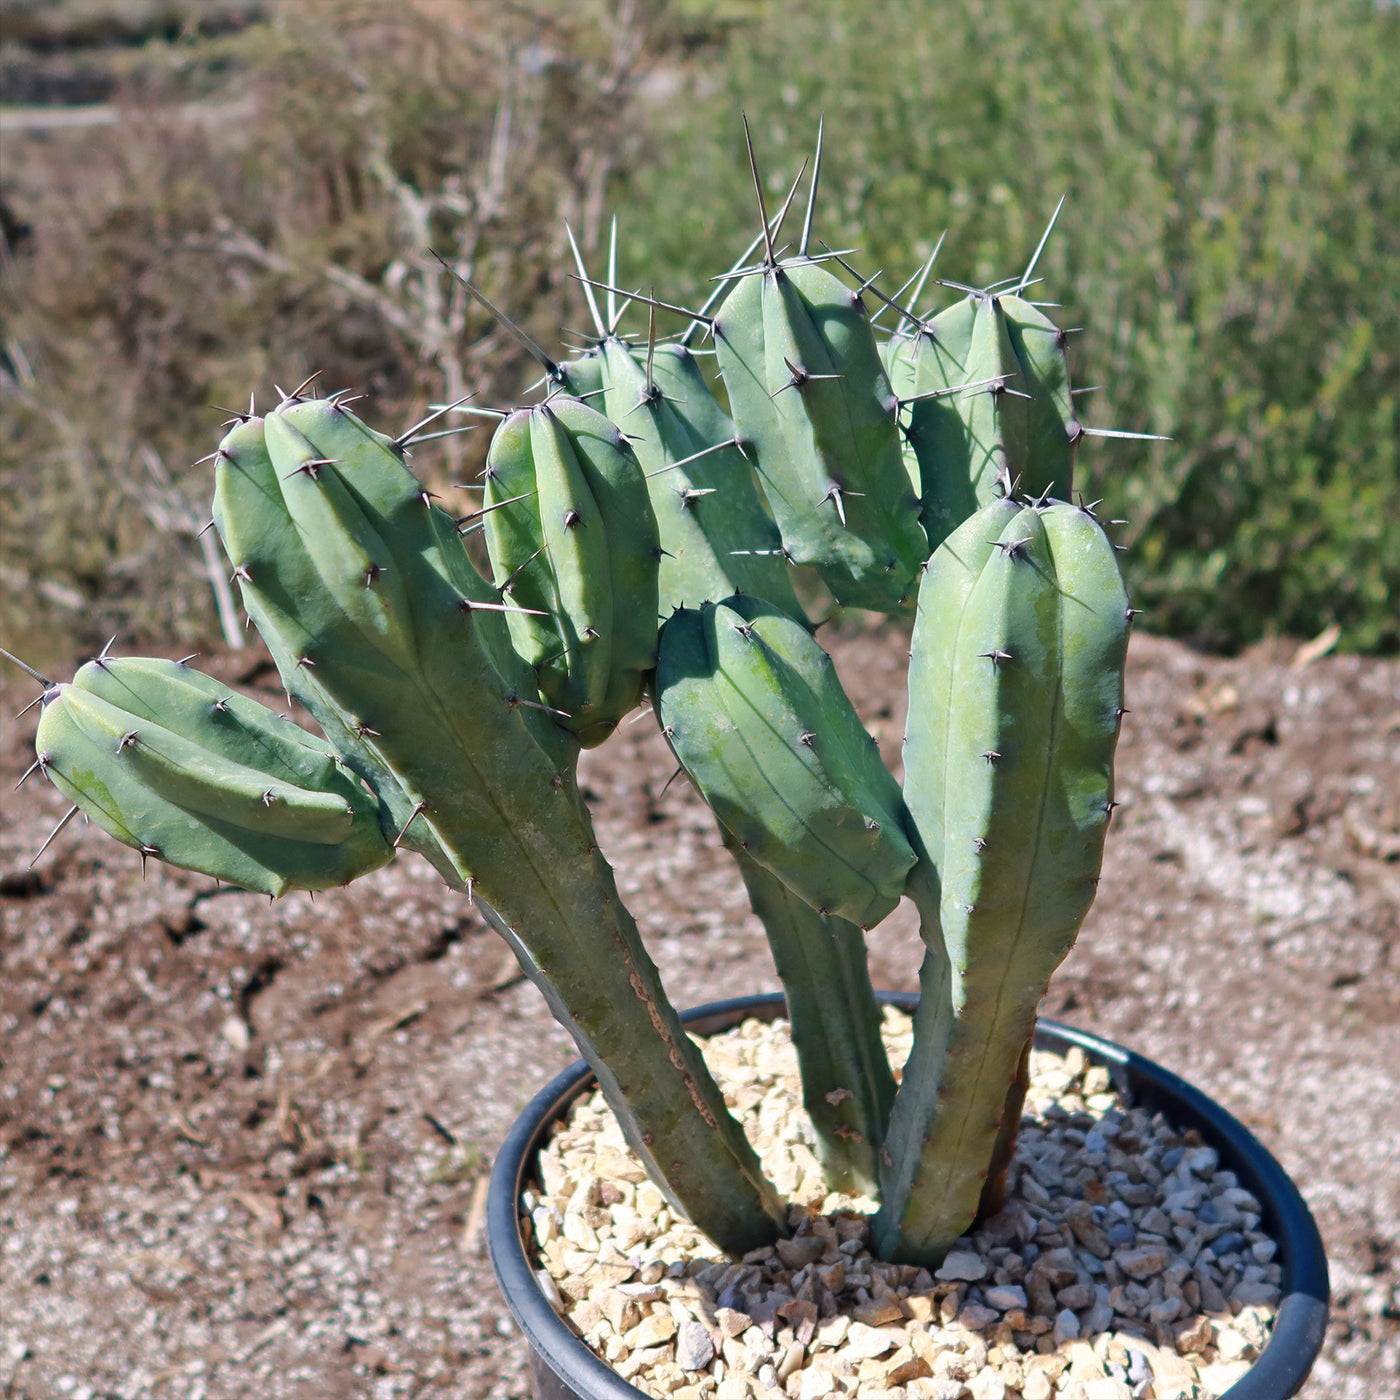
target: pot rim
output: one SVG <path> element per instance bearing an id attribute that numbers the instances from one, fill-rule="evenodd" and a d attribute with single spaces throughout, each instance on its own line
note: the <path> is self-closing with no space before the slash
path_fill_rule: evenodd
<path id="1" fill-rule="evenodd" d="M 1274 1157 L 1240 1121 L 1187 1081 L 1143 1056 L 1096 1035 L 1043 1018 L 1034 1031 L 1036 1049 L 1082 1048 L 1091 1063 L 1107 1067 L 1116 1088 L 1130 1090 L 1136 1105 L 1163 1112 L 1178 1129 L 1196 1128 L 1219 1153 L 1221 1166 L 1234 1172 L 1261 1203 L 1261 1224 L 1278 1242 L 1282 1270 L 1281 1295 L 1270 1339 L 1248 1373 L 1228 1390 L 1221 1400 L 1288 1400 L 1307 1379 L 1323 1341 L 1329 1301 L 1328 1265 L 1319 1230 L 1297 1187 Z M 539 1091 L 515 1122 L 492 1165 L 485 1224 L 491 1261 L 502 1295 L 536 1358 L 581 1400 L 645 1400 L 642 1392 L 620 1377 L 588 1348 L 552 1308 L 538 1285 L 519 1227 L 518 1201 L 549 1130 L 593 1081 L 592 1071 L 577 1060 Z M 708 1036 L 726 1030 L 752 1015 L 774 1020 L 786 1010 L 786 998 L 779 991 L 707 1003 L 680 1014 L 691 1033 Z M 912 1013 L 918 1005 L 918 993 L 876 992 L 878 1002 Z"/>

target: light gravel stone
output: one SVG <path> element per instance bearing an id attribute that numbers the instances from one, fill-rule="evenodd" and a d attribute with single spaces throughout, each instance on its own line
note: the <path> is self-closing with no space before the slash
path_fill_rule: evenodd
<path id="1" fill-rule="evenodd" d="M 939 1280 L 976 1282 L 986 1277 L 988 1270 L 987 1262 L 977 1253 L 967 1250 L 952 1250 L 946 1257 L 943 1263 L 936 1271 L 934 1277 Z"/>
<path id="2" fill-rule="evenodd" d="M 935 1273 L 875 1261 L 867 1252 L 869 1201 L 829 1194 L 813 1179 L 815 1139 L 800 1106 L 800 1084 L 785 1025 L 750 1023 L 702 1045 L 769 1171 L 822 1213 L 794 1210 L 795 1236 L 730 1262 L 686 1222 L 673 1220 L 658 1190 L 643 1178 L 599 1096 L 583 1100 L 540 1158 L 543 1186 L 525 1201 L 540 1253 L 541 1276 L 584 1339 L 645 1393 L 685 1400 L 819 1400 L 838 1395 L 868 1400 L 1111 1400 L 1151 1388 L 1158 1397 L 1220 1394 L 1211 1388 L 1243 1373 L 1267 1339 L 1281 1276 L 1268 1237 L 1258 1231 L 1257 1204 L 1212 1154 L 1146 1112 L 1087 1085 L 1093 1070 L 1082 1057 L 1031 1056 L 1032 1084 L 1005 1210 L 956 1244 Z M 901 1063 L 911 1042 L 908 1019 L 887 1013 L 886 1034 L 893 1064 Z M 1148 1330 L 1150 1341 L 1115 1326 Z"/>

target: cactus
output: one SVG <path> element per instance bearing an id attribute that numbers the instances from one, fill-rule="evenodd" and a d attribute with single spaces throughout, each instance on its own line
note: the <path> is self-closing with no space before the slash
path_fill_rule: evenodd
<path id="1" fill-rule="evenodd" d="M 507 615 L 515 650 L 532 665 L 540 693 L 584 747 L 596 747 L 641 699 L 643 676 L 655 666 L 659 547 L 656 524 L 636 457 L 616 426 L 600 413 L 577 399 L 556 395 L 547 402 L 509 415 L 495 434 L 487 460 L 484 510 L 488 551 L 496 584 L 519 605 Z"/>
<path id="2" fill-rule="evenodd" d="M 380 828 L 379 805 L 337 759 L 332 749 L 289 721 L 182 664 L 138 658 L 104 658 L 87 664 L 45 704 L 36 738 L 40 765 L 56 786 L 110 834 L 140 853 L 275 896 L 293 889 L 315 890 L 336 887 L 389 862 L 394 851 Z"/>
<path id="3" fill-rule="evenodd" d="M 247 608 L 292 695 L 323 730 L 323 741 L 180 664 L 103 656 L 63 686 L 46 682 L 36 766 L 96 821 L 142 854 L 273 894 L 343 884 L 406 849 L 421 853 L 502 934 L 593 1068 L 630 1142 L 676 1207 L 736 1256 L 775 1237 L 786 1214 L 672 1007 L 596 842 L 575 763 L 646 696 L 686 775 L 712 809 L 765 929 L 786 992 L 807 1102 L 831 1186 L 880 1196 L 873 1237 L 882 1256 L 934 1264 L 981 1211 L 997 1209 L 1016 1132 L 1037 1003 L 1091 905 L 1108 824 L 1130 610 L 1111 543 L 1090 510 L 1070 504 L 1075 449 L 1089 430 L 1075 418 L 1062 332 L 1025 296 L 1040 249 L 1012 290 L 974 289 L 945 309 L 921 316 L 863 282 L 840 254 L 810 252 L 819 158 L 795 254 L 778 250 L 784 208 L 761 231 L 675 342 L 658 341 L 653 298 L 645 338 L 620 331 L 615 238 L 607 283 L 592 284 L 574 248 L 598 338 L 562 365 L 516 329 L 545 372 L 543 399 L 500 414 L 475 515 L 455 522 L 406 465 L 413 439 L 370 430 L 338 396 L 288 395 L 267 415 L 237 415 L 215 455 L 215 521 Z M 903 788 L 881 762 L 801 607 L 788 564 L 811 564 L 838 604 L 899 613 L 915 604 Z M 862 936 L 907 896 L 920 912 L 925 949 L 914 1049 L 898 1089 L 883 1053 Z M 902 313 L 895 333 L 879 345 L 863 298 L 871 293 Z M 473 565 L 460 530 L 482 525 L 492 582 Z M 695 353 L 704 328 L 714 336 L 720 392 Z"/>

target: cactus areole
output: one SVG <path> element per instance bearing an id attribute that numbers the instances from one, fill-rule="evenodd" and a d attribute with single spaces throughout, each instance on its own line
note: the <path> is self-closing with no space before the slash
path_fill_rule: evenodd
<path id="1" fill-rule="evenodd" d="M 408 850 L 420 853 L 505 938 L 594 1071 L 636 1152 L 674 1207 L 736 1257 L 780 1235 L 787 1211 L 677 1016 L 599 847 L 576 776 L 577 758 L 648 701 L 681 769 L 711 809 L 766 931 L 784 986 L 808 1104 L 831 1186 L 877 1197 L 874 1240 L 883 1257 L 934 1265 L 997 1197 L 1020 1117 L 1022 1062 L 1043 993 L 1091 905 L 1114 806 L 1113 767 L 1131 613 L 1110 537 L 1073 492 L 1074 451 L 1087 431 L 1075 419 L 1061 331 L 1025 295 L 1031 269 L 1011 291 L 977 290 L 930 311 L 880 295 L 834 254 L 811 251 L 811 198 L 799 242 L 779 245 L 780 212 L 679 333 L 658 343 L 654 302 L 644 337 L 620 330 L 616 268 L 596 284 L 577 258 L 598 339 L 569 365 L 548 364 L 545 394 L 500 416 L 473 511 L 454 520 L 408 466 L 412 434 L 394 438 L 366 426 L 340 395 L 287 394 L 271 411 L 236 416 L 214 455 L 214 520 L 243 600 L 291 695 L 321 728 L 317 737 L 182 663 L 103 655 L 65 684 L 46 684 L 35 766 L 100 827 L 142 855 L 272 895 L 341 886 Z M 838 604 L 913 617 L 903 786 L 885 768 L 804 612 L 822 584 Z M 925 947 L 915 1049 L 898 1087 L 882 1048 L 862 936 L 907 897 L 918 908 Z M 799 594 L 791 564 L 810 566 Z"/>

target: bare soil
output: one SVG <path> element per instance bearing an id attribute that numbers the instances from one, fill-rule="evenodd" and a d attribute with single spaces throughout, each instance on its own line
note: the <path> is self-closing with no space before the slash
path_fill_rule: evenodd
<path id="1" fill-rule="evenodd" d="M 494 1289 L 479 1226 L 485 1175 L 510 1122 L 534 1091 L 572 1057 L 570 1043 L 493 934 L 414 857 L 334 894 L 270 902 L 151 864 L 75 821 L 30 871 L 28 862 L 65 805 L 54 790 L 32 779 L 0 816 L 0 1396 L 39 1400 L 205 1400 L 428 1396 L 454 1400 L 515 1400 L 528 1394 L 522 1345 Z M 1319 1218 L 1332 1261 L 1336 1312 L 1307 1400 L 1370 1400 L 1400 1391 L 1400 662 L 1328 656 L 1300 668 L 1283 642 L 1225 661 L 1143 635 L 1133 645 L 1115 824 L 1098 900 L 1044 1010 L 1127 1043 L 1196 1081 L 1250 1126 L 1294 1174 Z M 653 719 L 642 717 L 583 764 L 601 839 L 679 1004 L 777 987 L 765 946 L 703 807 L 673 771 Z M 879 627 L 826 638 L 863 714 L 895 762 L 902 728 L 904 638 Z M 876 985 L 914 987 L 916 932 L 903 909 L 870 937 Z M 34 716 L 5 724 L 0 771 L 7 793 L 29 762 Z M 245 653 L 208 667 L 278 704 L 275 676 Z M 11 674 L 0 700 L 9 716 L 32 696 Z"/>

